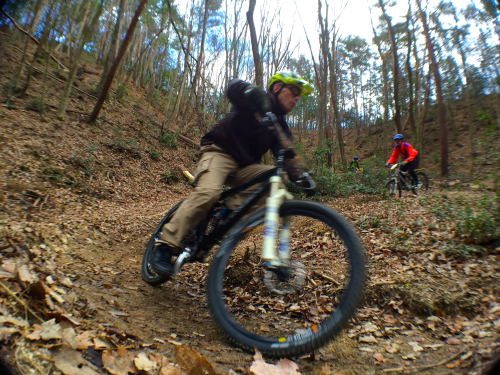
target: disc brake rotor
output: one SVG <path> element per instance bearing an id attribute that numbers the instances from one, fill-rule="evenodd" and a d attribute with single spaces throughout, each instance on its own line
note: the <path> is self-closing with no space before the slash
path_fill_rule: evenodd
<path id="1" fill-rule="evenodd" d="M 264 272 L 264 283 L 268 289 L 274 293 L 283 295 L 288 294 L 294 293 L 302 289 L 306 278 L 306 270 L 304 265 L 300 262 L 293 260 L 290 263 L 290 278 L 286 281 L 280 281 L 277 274 L 271 270 L 267 269 Z"/>

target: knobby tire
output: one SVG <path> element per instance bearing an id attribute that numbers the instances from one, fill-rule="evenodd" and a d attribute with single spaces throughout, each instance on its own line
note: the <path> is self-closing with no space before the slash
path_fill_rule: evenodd
<path id="1" fill-rule="evenodd" d="M 315 202 L 303 201 L 287 201 L 280 208 L 280 218 L 291 217 L 290 252 L 298 276 L 291 277 L 290 285 L 303 277 L 303 285 L 292 292 L 275 279 L 279 291 L 287 291 L 284 295 L 276 293 L 263 282 L 265 272 L 261 259 L 261 246 L 265 209 L 259 210 L 233 227 L 214 257 L 209 270 L 207 289 L 209 309 L 217 325 L 232 343 L 250 352 L 256 348 L 264 354 L 273 357 L 289 357 L 309 353 L 328 342 L 338 334 L 355 312 L 361 298 L 365 282 L 365 263 L 363 247 L 354 229 L 342 216 L 332 209 Z"/>

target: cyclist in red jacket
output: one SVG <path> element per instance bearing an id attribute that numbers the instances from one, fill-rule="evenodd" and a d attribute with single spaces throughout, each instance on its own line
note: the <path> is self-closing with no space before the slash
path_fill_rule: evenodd
<path id="1" fill-rule="evenodd" d="M 403 161 L 399 163 L 401 171 L 408 171 L 413 180 L 414 185 L 416 188 L 420 187 L 417 174 L 416 175 L 415 169 L 419 167 L 419 152 L 414 148 L 408 142 L 404 142 L 404 138 L 403 134 L 396 134 L 393 138 L 395 145 L 391 156 L 387 162 L 385 166 L 390 166 L 391 164 L 395 164 L 400 156 L 403 158 Z"/>

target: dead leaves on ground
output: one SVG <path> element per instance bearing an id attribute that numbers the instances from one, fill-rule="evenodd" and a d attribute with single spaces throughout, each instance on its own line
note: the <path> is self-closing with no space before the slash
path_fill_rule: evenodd
<path id="1" fill-rule="evenodd" d="M 47 368 L 49 361 L 64 375 L 96 375 L 105 372 L 114 375 L 142 374 L 179 375 L 218 375 L 209 361 L 194 349 L 181 345 L 175 346 L 175 361 L 171 361 L 163 355 L 153 351 L 148 345 L 143 345 L 130 339 L 126 335 L 107 330 L 103 327 L 96 327 L 91 330 L 86 330 L 80 326 L 79 321 L 68 311 L 75 311 L 72 304 L 65 299 L 74 283 L 67 277 L 53 275 L 45 277 L 35 270 L 35 266 L 22 257 L 0 258 L 0 290 L 0 342 L 25 348 L 24 352 L 31 353 L 22 358 L 23 366 L 41 369 Z M 27 310 L 36 319 L 33 324 L 25 314 Z M 39 356 L 34 353 L 40 351 Z"/>

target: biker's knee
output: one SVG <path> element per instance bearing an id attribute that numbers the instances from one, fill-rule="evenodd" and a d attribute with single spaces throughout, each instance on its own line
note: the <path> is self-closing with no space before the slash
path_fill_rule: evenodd
<path id="1" fill-rule="evenodd" d="M 203 201 L 203 202 L 208 204 L 212 204 L 216 203 L 219 199 L 221 194 L 221 189 L 202 187 L 196 187 L 193 193 L 194 195 L 195 193 L 199 200 Z"/>

